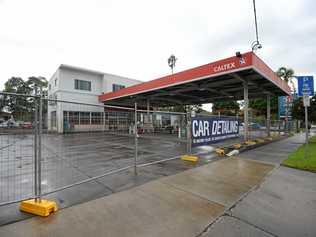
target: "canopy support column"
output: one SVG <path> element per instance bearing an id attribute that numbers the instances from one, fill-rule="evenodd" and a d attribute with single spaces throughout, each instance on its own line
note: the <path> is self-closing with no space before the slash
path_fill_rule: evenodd
<path id="1" fill-rule="evenodd" d="M 248 127 L 249 123 L 248 110 L 249 105 L 248 92 L 248 81 L 244 80 L 243 84 L 244 90 L 244 141 L 247 141 L 248 139 Z"/>
<path id="2" fill-rule="evenodd" d="M 151 122 L 150 115 L 150 102 L 151 101 L 147 100 L 147 119 L 148 121 L 146 122 L 150 123 Z"/>
<path id="3" fill-rule="evenodd" d="M 267 119 L 266 123 L 267 135 L 269 138 L 270 134 L 271 120 L 271 97 L 269 93 L 267 96 Z"/>
<path id="4" fill-rule="evenodd" d="M 137 168 L 138 152 L 138 138 L 137 117 L 137 103 L 135 100 L 134 107 L 134 118 L 135 122 L 134 127 L 134 140 L 135 142 L 134 147 L 135 151 L 134 158 L 134 175 L 137 175 Z"/>

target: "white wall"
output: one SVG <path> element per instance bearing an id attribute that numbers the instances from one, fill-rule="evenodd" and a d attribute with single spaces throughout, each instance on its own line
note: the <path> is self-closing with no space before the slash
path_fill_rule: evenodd
<path id="1" fill-rule="evenodd" d="M 103 79 L 103 93 L 112 92 L 112 85 L 115 84 L 123 85 L 126 87 L 128 87 L 137 84 L 141 83 L 141 81 L 124 77 L 108 74 L 104 74 Z"/>
<path id="2" fill-rule="evenodd" d="M 115 84 L 123 85 L 127 87 L 133 85 L 141 83 L 140 81 L 110 74 L 105 74 L 82 69 L 70 68 L 63 66 L 58 69 L 53 75 L 49 81 L 52 89 L 47 92 L 50 98 L 67 101 L 71 101 L 99 105 L 101 106 L 96 106 L 82 105 L 59 102 L 54 106 L 48 106 L 48 126 L 49 130 L 54 129 L 50 127 L 51 113 L 53 111 L 57 111 L 57 126 L 56 130 L 61 133 L 63 132 L 63 111 L 71 111 L 94 112 L 103 112 L 103 103 L 98 102 L 98 96 L 103 93 L 112 92 L 112 85 Z M 75 90 L 75 79 L 83 80 L 91 82 L 91 91 L 79 90 Z M 55 87 L 55 80 L 57 77 L 57 84 Z"/>

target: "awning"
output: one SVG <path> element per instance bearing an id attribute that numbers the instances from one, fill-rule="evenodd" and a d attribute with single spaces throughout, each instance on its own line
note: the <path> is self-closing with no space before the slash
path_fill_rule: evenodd
<path id="1" fill-rule="evenodd" d="M 239 56 L 235 56 L 214 62 L 170 75 L 142 83 L 113 92 L 103 94 L 99 96 L 99 101 L 109 105 L 132 106 L 136 100 L 140 106 L 145 106 L 149 100 L 151 106 L 157 106 L 161 107 L 165 106 L 178 105 L 201 104 L 227 100 L 242 100 L 243 96 L 244 82 L 248 83 L 249 98 L 255 98 L 266 97 L 267 94 L 281 96 L 290 94 L 290 88 L 285 81 L 281 80 L 261 59 L 252 52 L 248 52 Z"/>

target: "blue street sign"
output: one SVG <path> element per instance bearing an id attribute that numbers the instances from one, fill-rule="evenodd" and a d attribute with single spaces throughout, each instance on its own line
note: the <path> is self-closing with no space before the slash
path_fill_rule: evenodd
<path id="1" fill-rule="evenodd" d="M 300 76 L 296 77 L 298 81 L 298 94 L 299 96 L 303 96 L 305 92 L 307 95 L 312 96 L 314 95 L 314 80 L 313 76 Z"/>

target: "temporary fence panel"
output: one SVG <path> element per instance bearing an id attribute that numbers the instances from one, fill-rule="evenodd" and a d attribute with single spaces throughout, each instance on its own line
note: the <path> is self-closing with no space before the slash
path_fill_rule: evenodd
<path id="1" fill-rule="evenodd" d="M 187 152 L 187 114 L 185 113 L 165 111 L 148 111 L 139 109 L 137 112 L 137 119 L 138 145 L 138 164 L 141 165 L 147 163 L 157 162 L 172 158 L 176 159 Z"/>
<path id="2" fill-rule="evenodd" d="M 121 169 L 127 167 L 133 166 L 135 153 L 134 134 L 134 109 L 130 108 L 105 106 L 102 104 L 90 104 L 58 100 L 43 100 L 48 106 L 47 130 L 42 136 L 43 159 L 42 166 L 42 188 L 44 193 L 49 193 L 75 184 L 79 184 L 93 179 L 112 171 Z"/>
<path id="3" fill-rule="evenodd" d="M 154 170 L 158 167 L 162 169 L 171 167 L 172 171 L 187 169 L 191 165 L 175 163 L 172 167 L 170 162 L 175 162 L 181 155 L 194 153 L 195 149 L 191 150 L 192 140 L 191 113 L 185 113 L 165 111 L 145 110 L 137 107 L 137 102 L 133 108 L 125 107 L 104 105 L 100 103 L 93 104 L 44 98 L 39 96 L 22 95 L 2 92 L 0 96 L 1 115 L 0 124 L 0 205 L 11 203 L 34 197 L 39 197 L 91 181 L 100 182 L 106 187 L 108 182 L 102 178 L 107 176 L 134 169 L 135 174 L 149 166 L 156 165 L 150 172 L 156 172 L 156 175 L 164 175 L 169 173 L 161 170 Z M 266 136 L 267 120 L 250 118 L 249 138 Z M 281 121 L 271 121 L 270 129 L 272 133 L 282 133 L 293 131 L 296 123 L 285 123 Z M 233 119 L 239 122 L 238 131 L 235 140 L 240 142 L 243 138 L 242 118 L 235 116 L 214 116 L 197 114 L 196 117 L 202 117 L 224 119 Z M 220 143 L 232 142 L 227 140 Z"/>
<path id="4" fill-rule="evenodd" d="M 14 94 L 6 94 L 0 93 L 0 104 L 1 108 L 0 117 L 0 196 L 0 204 L 4 204 L 13 202 L 33 197 L 35 193 L 34 188 L 34 135 L 35 109 L 34 104 L 35 98 L 31 96 L 18 96 Z"/>

